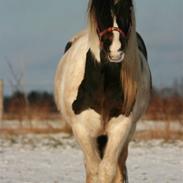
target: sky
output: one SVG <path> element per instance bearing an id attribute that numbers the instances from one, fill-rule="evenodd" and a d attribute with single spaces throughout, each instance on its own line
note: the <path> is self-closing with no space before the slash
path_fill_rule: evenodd
<path id="1" fill-rule="evenodd" d="M 0 0 L 0 79 L 4 80 L 5 95 L 10 95 L 15 89 L 14 84 L 18 83 L 19 78 L 23 90 L 27 92 L 31 90 L 45 90 L 51 92 L 53 91 L 53 81 L 56 68 L 59 60 L 62 56 L 65 45 L 69 39 L 71 37 L 86 26 L 88 0 Z M 137 29 L 144 38 L 148 50 L 149 62 L 152 73 L 153 83 L 155 87 L 170 87 L 174 81 L 183 79 L 183 0 L 135 0 L 137 25 Z"/>

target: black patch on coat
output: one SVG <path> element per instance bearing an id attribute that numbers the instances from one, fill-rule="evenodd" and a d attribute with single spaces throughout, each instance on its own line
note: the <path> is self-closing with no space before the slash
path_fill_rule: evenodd
<path id="1" fill-rule="evenodd" d="M 109 27 L 112 27 L 113 25 L 113 17 L 116 16 L 117 18 L 117 22 L 119 23 L 119 27 L 122 28 L 127 34 L 131 21 L 131 8 L 133 7 L 132 0 L 121 0 L 117 3 L 116 4 L 114 0 L 92 0 L 91 5 L 89 11 L 90 13 L 94 13 L 95 19 L 96 17 L 96 23 L 97 21 L 99 31 L 102 31 Z"/>
<path id="2" fill-rule="evenodd" d="M 124 1 L 119 1 L 116 5 L 115 3 L 114 9 L 113 11 L 117 18 L 117 22 L 119 27 L 120 28 L 124 31 L 126 35 L 128 34 L 131 23 L 132 23 L 131 18 L 131 11 L 133 6 L 132 1 L 133 0 L 122 0 Z"/>
<path id="3" fill-rule="evenodd" d="M 105 149 L 108 139 L 109 138 L 105 135 L 102 135 L 98 137 L 97 140 L 97 144 L 100 157 L 102 160 L 104 153 Z"/>
<path id="4" fill-rule="evenodd" d="M 90 50 L 89 50 L 87 54 L 86 60 L 85 71 L 84 77 L 79 87 L 77 97 L 72 106 L 75 113 L 75 114 L 79 114 L 83 111 L 88 109 L 92 109 L 102 116 L 102 120 L 104 121 L 108 121 L 109 119 L 113 117 L 118 117 L 121 113 L 122 115 L 123 95 L 122 84 L 121 80 L 120 75 L 122 64 L 120 63 L 111 63 L 104 57 L 104 53 L 101 53 L 101 62 L 99 63 L 95 60 Z"/>
<path id="5" fill-rule="evenodd" d="M 72 42 L 69 41 L 66 45 L 65 48 L 64 53 L 66 53 L 72 45 Z"/>
<path id="6" fill-rule="evenodd" d="M 136 33 L 137 37 L 137 41 L 139 50 L 141 51 L 146 59 L 147 60 L 148 60 L 148 56 L 146 46 L 144 41 L 140 34 L 138 32 Z"/>

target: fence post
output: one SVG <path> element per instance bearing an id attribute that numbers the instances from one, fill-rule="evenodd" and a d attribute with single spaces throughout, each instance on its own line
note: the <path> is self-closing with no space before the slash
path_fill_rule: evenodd
<path id="1" fill-rule="evenodd" d="M 0 80 L 0 122 L 3 118 L 3 82 L 4 81 Z"/>

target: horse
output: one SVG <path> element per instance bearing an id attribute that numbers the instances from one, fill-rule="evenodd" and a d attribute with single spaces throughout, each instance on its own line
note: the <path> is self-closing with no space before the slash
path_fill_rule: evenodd
<path id="1" fill-rule="evenodd" d="M 136 24 L 133 0 L 89 0 L 88 11 L 88 23 L 85 30 L 82 31 L 69 41 L 65 49 L 65 52 L 57 67 L 55 78 L 55 100 L 58 108 L 65 122 L 70 125 L 76 140 L 80 146 L 84 155 L 86 175 L 86 183 L 128 183 L 128 179 L 126 163 L 128 155 L 128 145 L 135 131 L 137 122 L 144 113 L 148 107 L 151 95 L 151 75 L 147 59 L 147 52 L 145 44 L 140 34 L 136 32 Z"/>

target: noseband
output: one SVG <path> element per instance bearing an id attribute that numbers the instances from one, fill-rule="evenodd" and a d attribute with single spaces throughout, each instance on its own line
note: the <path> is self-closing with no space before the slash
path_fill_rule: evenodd
<path id="1" fill-rule="evenodd" d="M 97 32 L 99 37 L 100 45 L 101 49 L 103 46 L 102 38 L 105 34 L 110 33 L 114 31 L 119 32 L 124 39 L 126 39 L 126 38 L 128 34 L 126 35 L 124 31 L 118 27 L 110 27 L 106 29 L 101 32 L 100 32 L 98 28 Z"/>
<path id="2" fill-rule="evenodd" d="M 126 37 L 126 36 L 123 30 L 117 27 L 110 27 L 101 32 L 99 31 L 97 31 L 100 39 L 101 41 L 101 39 L 105 34 L 115 31 L 119 32 L 122 36 L 122 37 Z"/>

